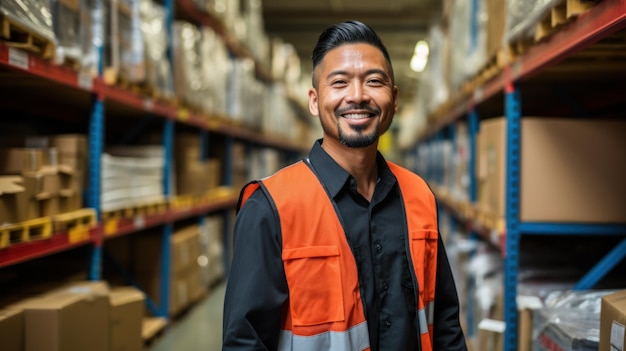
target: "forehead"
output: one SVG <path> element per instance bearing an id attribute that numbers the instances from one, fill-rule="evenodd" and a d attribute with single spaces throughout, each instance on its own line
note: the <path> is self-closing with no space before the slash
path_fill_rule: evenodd
<path id="1" fill-rule="evenodd" d="M 365 43 L 354 43 L 352 44 L 345 44 L 337 47 L 327 52 L 322 61 L 321 67 L 323 71 L 353 67 L 355 68 L 367 66 L 375 66 L 389 70 L 389 65 L 381 51 L 375 46 Z"/>

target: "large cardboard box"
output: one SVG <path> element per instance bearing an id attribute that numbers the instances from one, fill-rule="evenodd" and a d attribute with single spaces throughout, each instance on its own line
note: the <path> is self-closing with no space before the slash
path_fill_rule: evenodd
<path id="1" fill-rule="evenodd" d="M 75 281 L 67 284 L 56 289 L 50 291 L 43 295 L 46 298 L 53 299 L 58 296 L 64 296 L 66 295 L 79 297 L 87 302 L 82 308 L 82 312 L 90 314 L 88 322 L 92 331 L 90 337 L 94 345 L 90 346 L 89 350 L 94 350 L 109 351 L 110 316 L 109 285 L 103 281 Z"/>
<path id="2" fill-rule="evenodd" d="M 603 297 L 601 303 L 600 338 L 599 347 L 599 351 L 622 351 L 626 350 L 626 336 L 625 331 L 626 327 L 626 289 Z"/>
<path id="3" fill-rule="evenodd" d="M 626 122 L 620 121 L 565 119 L 522 117 L 521 126 L 520 183 L 520 221 L 553 222 L 620 223 L 626 219 L 626 166 L 626 137 Z M 506 128 L 508 124 L 503 117 L 481 122 L 477 156 L 478 204 L 481 211 L 500 217 L 505 217 Z"/>
<path id="4" fill-rule="evenodd" d="M 106 316 L 108 322 L 108 306 L 86 298 L 83 294 L 59 293 L 32 299 L 20 305 L 24 312 L 25 322 L 25 351 L 78 351 L 91 350 L 108 351 L 108 323 L 102 330 L 101 325 L 102 316 Z"/>
<path id="5" fill-rule="evenodd" d="M 200 246 L 199 231 L 196 225 L 179 229 L 172 235 L 171 240 L 169 301 L 168 312 L 175 315 L 188 306 L 194 296 L 198 294 L 198 284 L 203 284 L 202 276 L 197 273 L 201 270 L 196 260 L 200 254 Z M 160 302 L 161 296 L 161 263 L 162 235 L 142 235 L 134 238 L 134 262 L 133 272 L 139 283 L 153 300 Z"/>
<path id="6" fill-rule="evenodd" d="M 142 292 L 133 287 L 116 287 L 111 289 L 109 297 L 110 297 L 111 312 L 110 327 L 111 332 L 110 337 L 110 351 L 143 351 L 142 326 L 142 322 L 145 312 L 144 302 L 146 297 Z"/>
<path id="7" fill-rule="evenodd" d="M 25 335 L 24 326 L 24 318 L 23 311 L 15 309 L 5 309 L 0 311 L 0 344 L 3 351 L 24 351 L 24 346 Z"/>

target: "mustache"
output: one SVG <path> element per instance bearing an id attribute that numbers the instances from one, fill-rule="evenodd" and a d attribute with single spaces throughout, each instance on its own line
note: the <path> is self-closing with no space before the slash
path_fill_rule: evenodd
<path id="1" fill-rule="evenodd" d="M 364 110 L 376 115 L 380 114 L 380 109 L 371 106 L 365 103 L 361 103 L 363 104 L 350 104 L 349 106 L 342 108 L 336 109 L 335 114 L 337 117 L 349 111 L 354 110 Z"/>

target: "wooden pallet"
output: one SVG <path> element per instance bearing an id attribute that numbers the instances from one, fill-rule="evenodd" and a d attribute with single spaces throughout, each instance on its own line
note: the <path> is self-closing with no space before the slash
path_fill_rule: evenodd
<path id="1" fill-rule="evenodd" d="M 134 205 L 128 208 L 126 212 L 129 216 L 127 217 L 147 216 L 151 216 L 161 214 L 167 211 L 168 205 L 165 200 L 143 203 Z"/>
<path id="2" fill-rule="evenodd" d="M 197 198 L 192 195 L 178 195 L 180 196 L 173 197 L 170 202 L 170 204 L 171 208 L 176 209 L 184 209 L 193 207 L 196 202 L 194 198 Z"/>
<path id="3" fill-rule="evenodd" d="M 153 345 L 158 338 L 163 335 L 164 332 L 167 325 L 167 319 L 160 317 L 144 317 L 142 324 L 142 337 L 145 346 Z"/>
<path id="4" fill-rule="evenodd" d="M 594 6 L 599 1 L 579 0 L 563 0 L 556 3 L 536 25 L 534 38 L 535 42 L 540 42 L 548 37 L 560 27 L 582 14 Z"/>
<path id="5" fill-rule="evenodd" d="M 52 223 L 50 217 L 43 217 L 3 226 L 0 227 L 0 248 L 8 247 L 9 246 L 20 243 L 24 243 L 49 238 L 52 234 Z"/>
<path id="6" fill-rule="evenodd" d="M 0 38 L 9 46 L 29 51 L 44 59 L 53 59 L 55 52 L 55 45 L 53 41 L 21 24 L 17 21 L 7 16 L 0 15 Z"/>
<path id="7" fill-rule="evenodd" d="M 502 71 L 507 61 L 507 54 L 504 50 L 500 50 L 490 56 L 483 66 L 476 74 L 473 78 L 469 80 L 463 85 L 462 89 L 464 93 L 471 94 L 479 87 L 482 86 L 497 75 Z"/>
<path id="8" fill-rule="evenodd" d="M 53 224 L 54 232 L 68 232 L 77 228 L 82 228 L 89 229 L 95 227 L 97 223 L 96 213 L 94 209 L 88 208 L 84 208 L 78 210 L 53 216 L 52 219 Z"/>
<path id="9" fill-rule="evenodd" d="M 102 218 L 104 221 L 112 219 L 117 220 L 127 218 L 133 218 L 139 216 L 150 216 L 160 214 L 166 212 L 168 208 L 168 204 L 166 200 L 160 200 L 158 201 L 154 201 L 143 203 L 128 205 L 130 206 L 114 210 L 102 211 Z"/>

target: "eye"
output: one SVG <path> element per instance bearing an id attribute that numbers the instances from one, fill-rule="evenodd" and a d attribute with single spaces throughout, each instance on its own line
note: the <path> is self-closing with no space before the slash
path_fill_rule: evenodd
<path id="1" fill-rule="evenodd" d="M 331 86 L 338 87 L 345 86 L 347 83 L 348 82 L 342 79 L 336 79 L 331 82 Z"/>
<path id="2" fill-rule="evenodd" d="M 368 84 L 371 86 L 380 86 L 384 85 L 384 81 L 382 79 L 376 78 L 371 78 L 368 80 Z"/>

